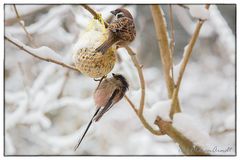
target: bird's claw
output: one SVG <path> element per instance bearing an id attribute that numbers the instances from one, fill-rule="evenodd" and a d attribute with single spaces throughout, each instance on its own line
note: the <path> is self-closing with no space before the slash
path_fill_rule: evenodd
<path id="1" fill-rule="evenodd" d="M 102 81 L 105 77 L 106 79 L 107 75 L 105 75 L 99 79 L 95 78 L 94 77 L 94 81 Z"/>

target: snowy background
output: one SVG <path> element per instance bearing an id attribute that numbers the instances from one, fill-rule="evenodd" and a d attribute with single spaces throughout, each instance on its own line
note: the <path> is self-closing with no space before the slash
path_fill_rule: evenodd
<path id="1" fill-rule="evenodd" d="M 94 80 L 69 69 L 34 58 L 5 40 L 5 155 L 75 155 L 79 154 L 90 155 L 183 155 L 178 146 L 167 136 L 155 136 L 143 127 L 136 115 L 124 99 L 112 109 L 97 123 L 93 125 L 80 147 L 75 153 L 73 149 L 95 110 L 92 94 L 98 84 Z M 189 130 L 182 131 L 191 137 L 194 133 L 191 129 L 204 133 L 206 137 L 196 136 L 201 142 L 207 137 L 211 140 L 211 148 L 206 148 L 214 151 L 210 154 L 235 154 L 235 15 L 235 5 L 211 5 L 208 20 L 204 24 L 201 30 L 200 36 L 194 48 L 193 53 L 184 75 L 180 91 L 180 103 L 185 116 L 175 116 L 173 125 L 180 131 L 184 128 L 180 127 L 183 123 Z M 64 59 L 68 64 L 72 64 L 72 47 L 85 31 L 87 26 L 92 19 L 91 15 L 79 5 L 16 5 L 18 11 L 23 20 L 21 23 L 26 26 L 26 30 L 31 34 L 33 41 L 29 41 L 17 18 L 12 5 L 5 5 L 5 34 L 10 36 L 33 48 L 45 46 L 55 51 L 59 55 L 53 57 Z M 137 54 L 140 61 L 144 66 L 143 70 L 146 82 L 146 110 L 157 104 L 168 99 L 154 26 L 149 6 L 145 5 L 129 5 L 123 6 L 129 9 L 135 18 L 137 30 L 137 36 L 134 42 L 130 45 Z M 173 6 L 175 37 L 174 65 L 181 61 L 184 49 L 188 42 L 194 29 L 196 21 L 196 6 L 190 6 L 190 11 L 178 6 Z M 126 76 L 130 84 L 130 88 L 127 94 L 135 104 L 139 104 L 140 92 L 137 73 L 128 55 L 124 49 L 118 49 L 118 62 L 113 69 L 113 73 L 120 73 Z M 103 19 L 111 19 L 110 11 L 122 5 L 92 5 L 93 8 L 102 13 Z M 162 5 L 168 25 L 169 23 L 169 5 Z"/>

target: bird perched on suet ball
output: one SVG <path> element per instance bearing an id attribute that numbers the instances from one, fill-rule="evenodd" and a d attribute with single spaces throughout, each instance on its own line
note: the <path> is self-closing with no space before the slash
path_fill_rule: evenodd
<path id="1" fill-rule="evenodd" d="M 74 49 L 73 60 L 77 69 L 84 74 L 92 78 L 98 78 L 102 77 L 106 75 L 113 69 L 116 62 L 116 56 L 115 52 L 116 50 L 115 46 L 110 47 L 104 55 L 101 53 L 94 50 L 107 39 L 107 31 L 105 28 L 104 24 L 102 24 L 96 20 L 93 20 L 90 24 L 87 30 L 87 31 L 80 35 L 80 37 L 77 43 L 75 44 Z"/>
<path id="2" fill-rule="evenodd" d="M 115 20 L 111 23 L 109 25 L 107 29 L 108 33 L 108 37 L 106 41 L 104 41 L 97 49 L 96 47 L 96 52 L 100 52 L 103 54 L 107 53 L 108 49 L 115 45 L 118 47 L 116 48 L 123 47 L 124 47 L 130 43 L 135 39 L 136 35 L 136 31 L 134 21 L 132 16 L 130 12 L 126 9 L 122 8 L 119 8 L 110 12 L 115 16 Z"/>

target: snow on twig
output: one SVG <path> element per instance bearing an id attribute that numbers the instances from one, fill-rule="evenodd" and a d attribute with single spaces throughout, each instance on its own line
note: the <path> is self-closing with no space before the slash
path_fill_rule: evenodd
<path id="1" fill-rule="evenodd" d="M 7 34 L 3 37 L 7 40 L 22 50 L 31 55 L 37 58 L 45 61 L 54 63 L 62 66 L 79 72 L 75 67 L 67 64 L 62 61 L 60 60 L 62 60 L 61 56 L 51 49 L 47 47 L 41 47 L 37 49 L 34 49 L 28 46 L 27 46 L 18 40 L 12 37 L 11 35 Z"/>
<path id="2" fill-rule="evenodd" d="M 192 17 L 197 18 L 202 20 L 206 20 L 208 19 L 210 14 L 208 9 L 206 9 L 204 5 L 190 5 L 189 7 L 189 11 Z"/>
<path id="3" fill-rule="evenodd" d="M 27 111 L 28 103 L 27 95 L 23 100 L 19 102 L 17 108 L 14 112 L 10 114 L 6 117 L 5 128 L 7 130 L 15 126 L 25 115 Z"/>
<path id="4" fill-rule="evenodd" d="M 176 113 L 173 118 L 173 122 L 172 124 L 174 128 L 175 128 L 185 136 L 191 140 L 194 144 L 206 149 L 211 149 L 209 148 L 208 148 L 210 144 L 212 145 L 213 143 L 209 135 L 204 128 L 205 127 L 200 127 L 203 125 L 199 123 L 198 124 L 196 119 L 184 113 Z"/>
<path id="5" fill-rule="evenodd" d="M 194 31 L 195 27 L 195 20 L 192 20 L 190 15 L 189 17 L 188 11 L 187 11 L 184 9 L 178 6 L 174 5 L 173 8 L 174 13 L 179 22 L 187 33 L 190 35 L 192 35 Z M 202 28 L 202 30 L 199 36 L 201 38 L 206 38 L 211 36 L 214 35 L 214 30 L 209 23 L 210 19 L 209 17 L 209 20 L 206 22 Z M 211 17 L 211 14 L 210 15 Z"/>
<path id="6" fill-rule="evenodd" d="M 235 54 L 234 56 L 235 50 L 235 36 L 233 32 L 225 19 L 222 15 L 217 6 L 215 5 L 213 5 L 210 9 L 211 12 L 209 22 L 212 26 L 212 27 L 217 34 L 218 36 L 217 41 L 219 44 L 219 46 L 223 47 L 226 51 L 223 52 L 226 53 L 233 53 L 228 55 L 233 63 L 235 59 Z"/>
<path id="7" fill-rule="evenodd" d="M 171 104 L 172 103 L 171 100 L 166 100 L 164 101 L 159 101 L 154 104 L 151 108 L 145 110 L 144 114 L 146 119 L 149 123 L 153 125 L 157 116 L 159 116 L 162 120 L 167 121 L 171 121 L 171 118 L 169 116 Z"/>
<path id="8" fill-rule="evenodd" d="M 31 26 L 25 26 L 25 27 L 29 34 L 33 34 L 37 33 L 42 32 L 43 28 L 44 30 L 46 26 L 47 27 L 49 28 L 48 22 L 49 23 L 53 21 L 56 21 L 56 19 L 61 20 L 63 20 L 64 16 L 68 12 L 70 11 L 70 6 L 68 5 L 61 5 L 63 6 L 58 6 L 51 9 L 50 9 L 48 14 L 41 18 L 35 23 L 30 25 Z M 18 28 L 9 26 L 10 27 L 6 27 L 6 31 L 10 33 L 15 35 L 24 33 L 20 30 Z M 51 26 L 54 27 L 54 25 Z M 54 24 L 53 22 L 52 24 Z"/>

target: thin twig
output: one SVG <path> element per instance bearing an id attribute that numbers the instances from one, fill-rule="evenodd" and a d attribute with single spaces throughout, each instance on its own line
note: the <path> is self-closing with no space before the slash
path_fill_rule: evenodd
<path id="1" fill-rule="evenodd" d="M 174 111 L 173 108 L 175 108 L 176 104 L 176 100 L 178 96 L 178 94 L 182 79 L 186 66 L 187 65 L 192 53 L 193 48 L 199 35 L 200 31 L 201 28 L 204 22 L 204 20 L 198 20 L 198 22 L 197 24 L 194 32 L 192 38 L 191 38 L 189 43 L 188 44 L 186 52 L 184 54 L 183 60 L 181 65 L 180 68 L 179 74 L 176 84 L 176 86 L 173 93 L 172 100 L 171 109 L 170 114 L 174 115 Z M 209 5 L 206 5 L 206 9 L 210 8 L 209 7 Z"/>
<path id="2" fill-rule="evenodd" d="M 21 18 L 20 14 L 18 12 L 17 8 L 15 4 L 13 4 L 13 6 L 16 16 L 18 20 L 18 22 L 23 29 L 26 34 L 27 37 L 30 43 L 33 43 L 33 38 L 32 37 L 27 30 L 23 22 L 24 22 Z"/>
<path id="3" fill-rule="evenodd" d="M 69 70 L 67 70 L 64 75 L 64 81 L 61 87 L 61 89 L 57 97 L 58 99 L 62 97 L 64 89 L 67 83 L 69 76 Z"/>
<path id="4" fill-rule="evenodd" d="M 172 5 L 169 5 L 169 11 L 170 23 L 171 37 L 170 45 L 171 55 L 173 57 L 174 50 L 175 44 L 175 38 L 174 33 L 175 35 L 174 30 L 174 22 L 172 9 Z"/>
<path id="5" fill-rule="evenodd" d="M 171 55 L 172 62 L 171 69 L 172 78 L 174 81 L 174 76 L 173 72 L 174 74 L 173 67 L 173 58 L 175 43 L 174 28 L 174 22 L 173 18 L 172 5 L 169 5 L 169 11 L 170 23 L 171 37 L 170 45 Z"/>
<path id="6" fill-rule="evenodd" d="M 171 72 L 172 61 L 171 57 L 171 53 L 168 42 L 167 30 L 166 28 L 165 19 L 161 9 L 159 5 L 151 5 L 151 10 L 155 27 L 155 28 L 157 35 L 158 42 L 160 50 L 160 54 L 163 66 L 164 72 L 165 81 L 167 85 L 168 93 L 168 97 L 171 98 L 172 98 L 173 93 L 175 86 L 173 79 L 170 74 Z M 181 112 L 179 101 L 177 96 L 176 100 L 176 104 L 173 109 L 174 113 Z M 172 114 L 170 114 L 171 119 L 172 118 Z"/>
<path id="7" fill-rule="evenodd" d="M 21 74 L 23 82 L 23 87 L 28 96 L 29 98 L 30 96 L 30 95 L 27 84 L 25 77 L 27 75 L 25 73 L 22 65 L 21 62 L 17 62 L 19 70 Z"/>
<path id="8" fill-rule="evenodd" d="M 124 95 L 124 97 L 132 108 L 135 112 L 138 116 L 138 111 L 134 104 L 132 102 L 128 97 L 127 95 Z"/>
<path id="9" fill-rule="evenodd" d="M 82 6 L 91 13 L 94 17 L 94 19 L 97 19 L 101 24 L 101 17 L 100 19 L 101 15 L 102 14 L 98 13 L 88 5 L 83 4 Z M 106 28 L 108 27 L 108 23 L 104 21 L 104 24 Z"/>
<path id="10" fill-rule="evenodd" d="M 125 47 L 127 51 L 130 56 L 132 61 L 138 72 L 140 82 L 141 90 L 141 94 L 140 105 L 138 114 L 141 115 L 143 114 L 143 111 L 145 103 L 145 82 L 142 70 L 142 66 L 139 63 L 137 57 L 136 59 L 136 54 L 134 53 L 130 47 L 127 46 Z"/>
<path id="11" fill-rule="evenodd" d="M 32 56 L 33 56 L 41 60 L 43 60 L 49 62 L 56 63 L 54 64 L 61 65 L 63 67 L 69 68 L 69 69 L 80 72 L 78 69 L 73 66 L 63 63 L 65 62 L 56 61 L 58 60 L 48 58 L 42 57 L 34 53 L 33 53 L 22 46 L 18 44 L 11 40 L 11 38 L 10 38 L 5 35 L 4 38 L 8 41 L 16 46 L 20 49 L 24 51 Z"/>
<path id="12" fill-rule="evenodd" d="M 36 15 L 40 12 L 44 11 L 45 9 L 45 11 L 55 6 L 53 5 L 40 5 L 42 6 L 38 6 L 38 7 L 31 10 L 29 10 L 25 12 L 24 11 L 21 15 L 21 18 L 25 18 L 32 17 Z M 13 17 L 11 16 L 9 17 L 5 17 L 4 22 L 5 26 L 10 26 L 17 22 L 18 21 L 17 17 Z M 31 7 L 30 5 L 29 7 Z"/>

